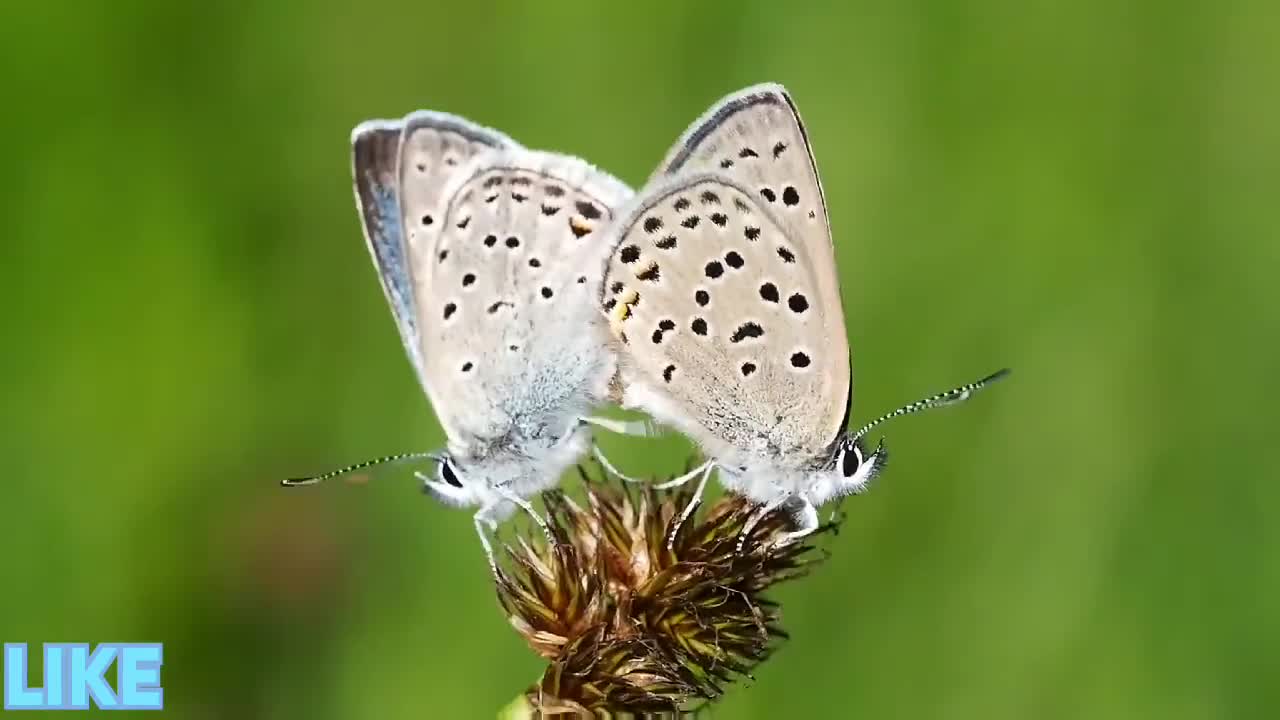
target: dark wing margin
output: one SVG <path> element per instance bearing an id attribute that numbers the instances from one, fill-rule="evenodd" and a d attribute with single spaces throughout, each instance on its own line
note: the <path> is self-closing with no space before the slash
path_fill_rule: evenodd
<path id="1" fill-rule="evenodd" d="M 740 112 L 762 104 L 773 105 L 792 104 L 780 86 L 770 85 L 762 85 L 746 89 L 723 100 L 692 124 L 680 140 L 675 151 L 663 165 L 661 172 L 668 175 L 680 171 L 707 137 L 722 126 L 733 116 Z"/>

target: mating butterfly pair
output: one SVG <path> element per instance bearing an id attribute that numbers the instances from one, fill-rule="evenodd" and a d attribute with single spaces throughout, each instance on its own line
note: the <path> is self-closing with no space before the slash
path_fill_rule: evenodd
<path id="1" fill-rule="evenodd" d="M 666 486 L 697 480 L 697 489 L 675 526 L 690 516 L 714 470 L 725 486 L 759 504 L 742 537 L 775 508 L 790 512 L 798 526 L 782 542 L 802 537 L 818 527 L 817 506 L 863 489 L 885 464 L 884 444 L 869 452 L 861 438 L 889 417 L 960 401 L 1007 371 L 902 407 L 851 433 L 846 429 L 852 394 L 849 354 L 826 204 L 807 137 L 790 95 L 778 85 L 748 87 L 718 102 L 681 137 L 639 193 L 577 158 L 525 149 L 505 135 L 448 114 L 419 111 L 400 121 L 365 122 L 353 132 L 355 190 L 365 235 L 408 355 L 449 440 L 444 452 L 400 454 L 284 485 L 308 484 L 380 462 L 429 458 L 437 464 L 434 478 L 419 474 L 429 494 L 450 505 L 478 507 L 474 522 L 492 568 L 495 559 L 486 533 L 520 507 L 546 528 L 528 498 L 555 485 L 562 473 L 590 450 L 611 471 L 613 467 L 590 439 L 593 426 L 643 436 L 652 425 L 597 417 L 591 412 L 611 400 L 694 438 L 709 459 Z"/>

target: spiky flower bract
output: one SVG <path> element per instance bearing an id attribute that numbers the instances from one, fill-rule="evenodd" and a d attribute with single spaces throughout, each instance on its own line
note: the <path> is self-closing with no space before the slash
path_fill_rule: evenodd
<path id="1" fill-rule="evenodd" d="M 828 524 L 801 542 L 782 546 L 776 541 L 792 527 L 785 513 L 772 513 L 756 526 L 739 552 L 739 535 L 755 507 L 738 496 L 725 496 L 683 523 L 671 548 L 667 547 L 668 532 L 691 496 L 688 490 L 662 491 L 607 478 L 600 483 L 583 470 L 585 507 L 557 490 L 544 494 L 554 546 L 535 527 L 507 549 L 513 569 L 500 571 L 497 583 L 499 599 L 511 622 L 533 650 L 550 661 L 540 680 L 525 693 L 535 717 L 653 713 L 668 717 L 720 696 L 726 684 L 749 674 L 787 636 L 780 626 L 780 607 L 761 595 L 774 584 L 803 575 L 825 557 L 810 542 L 835 526 Z"/>

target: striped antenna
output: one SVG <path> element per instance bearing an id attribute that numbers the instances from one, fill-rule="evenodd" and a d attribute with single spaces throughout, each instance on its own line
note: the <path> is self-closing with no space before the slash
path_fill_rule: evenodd
<path id="1" fill-rule="evenodd" d="M 984 378 L 906 405 L 882 416 L 864 426 L 853 435 L 849 443 L 854 444 L 870 430 L 890 419 L 900 416 L 914 413 L 924 410 L 959 403 L 968 399 L 973 393 L 1006 376 L 1012 371 L 1008 368 L 1004 368 Z"/>
<path id="2" fill-rule="evenodd" d="M 389 463 L 411 460 L 429 459 L 439 462 L 442 456 L 438 453 L 430 452 L 412 452 L 392 455 L 365 461 L 351 465 L 315 476 L 283 479 L 279 484 L 284 487 L 292 487 L 305 486 L 317 484 L 326 480 L 373 466 Z"/>

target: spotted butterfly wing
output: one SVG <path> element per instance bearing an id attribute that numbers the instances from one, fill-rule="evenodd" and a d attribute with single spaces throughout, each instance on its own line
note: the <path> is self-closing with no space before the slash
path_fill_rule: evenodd
<path id="1" fill-rule="evenodd" d="M 407 192 L 404 211 L 406 227 L 434 211 L 431 234 L 411 235 L 408 244 L 429 389 L 433 405 L 450 438 L 451 452 L 475 456 L 514 438 L 546 437 L 563 433 L 566 428 L 552 425 L 585 416 L 605 395 L 615 365 L 604 323 L 594 307 L 601 267 L 609 250 L 599 233 L 631 193 L 625 185 L 582 161 L 567 156 L 523 150 L 510 150 L 478 156 L 459 172 L 443 193 L 444 202 L 433 210 Z"/>
<path id="2" fill-rule="evenodd" d="M 613 232 L 614 243 L 600 297 L 631 368 L 624 402 L 683 430 L 715 456 L 765 453 L 783 463 L 798 463 L 820 458 L 843 428 L 850 395 L 849 355 L 825 203 L 807 139 L 793 104 L 781 86 L 753 87 L 722 100 L 686 132 Z"/>
<path id="3" fill-rule="evenodd" d="M 355 197 L 367 245 L 407 353 L 420 379 L 423 371 L 420 338 L 414 313 L 413 287 L 402 225 L 400 169 L 403 137 L 415 173 L 407 186 L 416 203 L 429 206 L 438 205 L 442 186 L 462 162 L 481 151 L 518 145 L 502 133 L 479 126 L 462 118 L 444 113 L 421 111 L 408 116 L 404 121 L 376 120 L 360 124 L 352 131 L 352 168 Z"/>

